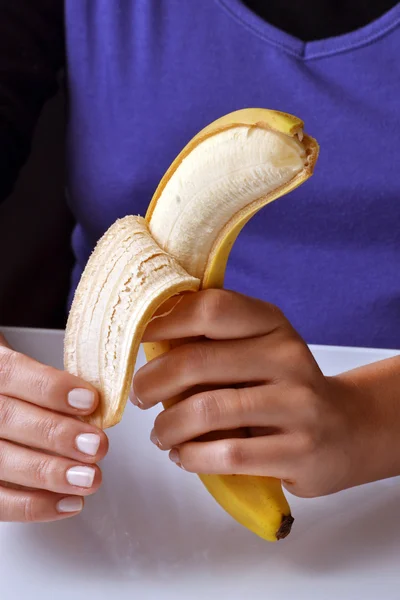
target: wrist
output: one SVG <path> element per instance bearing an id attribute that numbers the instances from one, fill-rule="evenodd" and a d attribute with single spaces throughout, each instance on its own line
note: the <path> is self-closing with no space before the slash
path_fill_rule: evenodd
<path id="1" fill-rule="evenodd" d="M 352 438 L 351 442 L 352 464 L 350 476 L 350 485 L 357 485 L 400 475 L 400 415 L 399 406 L 400 384 L 400 358 L 396 357 L 343 373 L 330 379 L 335 392 L 335 397 L 339 399 L 347 415 Z"/>

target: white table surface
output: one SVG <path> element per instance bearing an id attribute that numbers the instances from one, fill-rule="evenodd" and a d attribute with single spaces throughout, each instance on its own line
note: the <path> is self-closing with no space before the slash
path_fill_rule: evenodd
<path id="1" fill-rule="evenodd" d="M 289 497 L 296 520 L 291 535 L 275 545 L 264 542 L 231 520 L 205 491 L 196 476 L 181 471 L 147 440 L 156 411 L 143 413 L 129 405 L 121 424 L 109 431 L 111 449 L 103 464 L 104 483 L 100 491 L 87 501 L 84 511 L 79 517 L 57 523 L 28 525 L 0 524 L 0 600 L 28 599 L 53 600 L 182 600 L 219 599 L 223 593 L 230 600 L 254 598 L 273 600 L 353 600 L 400 599 L 400 479 L 383 481 L 322 499 L 304 500 Z M 62 332 L 3 329 L 11 343 L 18 349 L 54 366 L 62 365 Z M 331 374 L 399 353 L 392 351 L 311 347 L 325 373 Z"/>

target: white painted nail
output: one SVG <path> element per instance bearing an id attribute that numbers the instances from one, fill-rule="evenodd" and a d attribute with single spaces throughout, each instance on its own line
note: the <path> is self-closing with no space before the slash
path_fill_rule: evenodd
<path id="1" fill-rule="evenodd" d="M 95 469 L 91 467 L 85 466 L 77 466 L 69 469 L 66 474 L 67 480 L 69 484 L 80 487 L 89 488 L 92 486 L 94 480 L 95 474 Z"/>
<path id="2" fill-rule="evenodd" d="M 161 448 L 161 444 L 155 432 L 154 427 L 151 432 L 150 437 L 151 442 L 160 448 Z"/>
<path id="3" fill-rule="evenodd" d="M 70 496 L 62 499 L 57 503 L 56 508 L 59 513 L 67 513 L 78 512 L 82 510 L 83 506 L 83 502 L 82 498 L 74 496 Z"/>
<path id="4" fill-rule="evenodd" d="M 76 437 L 76 445 L 78 449 L 83 453 L 87 455 L 94 456 L 96 455 L 99 448 L 100 442 L 100 436 L 97 434 L 92 434 L 88 433 L 86 434 L 82 434 Z"/>
<path id="5" fill-rule="evenodd" d="M 143 407 L 143 403 L 135 394 L 133 390 L 133 388 L 132 387 L 129 396 L 129 398 L 132 403 L 133 404 L 138 407 L 141 408 Z"/>
<path id="6" fill-rule="evenodd" d="M 91 408 L 94 404 L 95 397 L 93 392 L 89 390 L 81 388 L 77 388 L 69 392 L 68 397 L 68 403 L 71 407 L 83 410 L 87 410 Z"/>

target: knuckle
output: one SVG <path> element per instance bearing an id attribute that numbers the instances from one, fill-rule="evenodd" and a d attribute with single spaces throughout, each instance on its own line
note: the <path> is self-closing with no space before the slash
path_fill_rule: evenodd
<path id="1" fill-rule="evenodd" d="M 198 374 L 204 371 L 210 360 L 210 349 L 204 344 L 200 343 L 182 346 L 179 364 L 179 368 L 180 372 L 186 373 L 190 380 Z"/>
<path id="2" fill-rule="evenodd" d="M 241 414 L 246 415 L 252 414 L 256 409 L 256 402 L 255 398 L 254 391 L 251 387 L 247 388 L 243 387 L 244 388 L 235 388 L 230 391 L 232 395 L 232 404 L 235 408 L 238 416 Z"/>
<path id="3" fill-rule="evenodd" d="M 298 435 L 298 439 L 297 450 L 298 456 L 302 456 L 304 458 L 312 457 L 316 454 L 319 446 L 319 442 L 317 436 L 312 433 L 314 432 L 307 430 Z"/>
<path id="4" fill-rule="evenodd" d="M 7 451 L 8 445 L 6 441 L 0 439 L 0 473 L 3 471 L 7 457 Z"/>
<path id="5" fill-rule="evenodd" d="M 272 314 L 277 323 L 282 323 L 286 322 L 286 317 L 283 311 L 277 306 L 273 304 L 266 302 L 265 301 L 265 305 L 268 311 Z"/>
<path id="6" fill-rule="evenodd" d="M 7 388 L 10 382 L 14 377 L 15 372 L 18 360 L 18 353 L 6 347 L 0 346 L 0 384 L 2 388 Z"/>
<path id="7" fill-rule="evenodd" d="M 36 504 L 32 496 L 27 496 L 22 499 L 22 508 L 23 520 L 26 522 L 32 522 L 36 521 Z"/>
<path id="8" fill-rule="evenodd" d="M 32 469 L 33 473 L 33 476 L 36 483 L 43 487 L 44 487 L 48 484 L 51 468 L 51 461 L 47 458 L 41 458 L 35 462 Z"/>
<path id="9" fill-rule="evenodd" d="M 8 500 L 7 496 L 4 492 L 4 489 L 2 489 L 3 483 L 4 482 L 0 481 L 0 522 L 3 522 L 7 520 L 7 504 Z"/>
<path id="10" fill-rule="evenodd" d="M 15 404 L 10 398 L 0 394 L 0 431 L 6 431 L 11 426 L 14 421 L 15 417 Z"/>
<path id="11" fill-rule="evenodd" d="M 57 440 L 61 437 L 62 433 L 62 428 L 60 424 L 52 416 L 43 418 L 39 423 L 37 427 L 39 436 L 42 441 L 46 446 L 53 447 L 57 445 Z"/>
<path id="12" fill-rule="evenodd" d="M 226 469 L 230 471 L 241 470 L 245 463 L 245 457 L 243 451 L 242 445 L 235 440 L 229 440 L 224 443 L 222 448 L 222 452 L 223 462 Z"/>
<path id="13" fill-rule="evenodd" d="M 231 297 L 230 293 L 224 290 L 211 289 L 203 292 L 201 296 L 200 310 L 201 314 L 201 322 L 203 323 L 203 327 L 206 332 L 210 327 L 214 327 L 215 323 L 228 311 Z"/>
<path id="14" fill-rule="evenodd" d="M 15 487 L 4 481 L 0 481 L 0 522 L 21 521 L 32 520 L 29 514 L 29 510 L 27 516 L 26 513 L 24 503 L 25 498 L 20 499 L 20 498 L 14 496 Z"/>
<path id="15" fill-rule="evenodd" d="M 196 418 L 200 420 L 207 425 L 211 425 L 217 423 L 221 414 L 221 410 L 217 399 L 214 393 L 210 392 L 205 392 L 193 398 L 192 410 Z"/>
<path id="16" fill-rule="evenodd" d="M 53 395 L 53 377 L 51 377 L 50 369 L 44 367 L 40 371 L 40 373 L 36 373 L 33 379 L 32 377 L 31 383 L 32 391 L 41 398 L 43 398 L 47 396 L 52 397 Z"/>
<path id="17" fill-rule="evenodd" d="M 285 346 L 285 350 L 286 358 L 289 364 L 292 364 L 294 368 L 298 368 L 298 366 L 303 364 L 309 357 L 308 349 L 307 348 L 303 341 L 294 337 L 287 342 Z"/>

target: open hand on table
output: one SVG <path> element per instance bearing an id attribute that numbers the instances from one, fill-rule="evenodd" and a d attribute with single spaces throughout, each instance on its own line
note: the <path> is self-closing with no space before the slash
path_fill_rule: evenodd
<path id="1" fill-rule="evenodd" d="M 162 449 L 170 451 L 170 459 L 189 472 L 271 476 L 281 479 L 288 490 L 297 496 L 310 497 L 328 494 L 356 485 L 400 473 L 400 420 L 396 403 L 400 380 L 399 359 L 392 359 L 335 377 L 324 377 L 307 346 L 278 308 L 264 302 L 225 290 L 209 290 L 185 296 L 167 316 L 151 321 L 143 341 L 177 340 L 187 338 L 185 343 L 154 359 L 138 371 L 133 381 L 134 403 L 144 410 L 180 395 L 184 399 L 164 410 L 157 416 L 150 439 Z"/>

